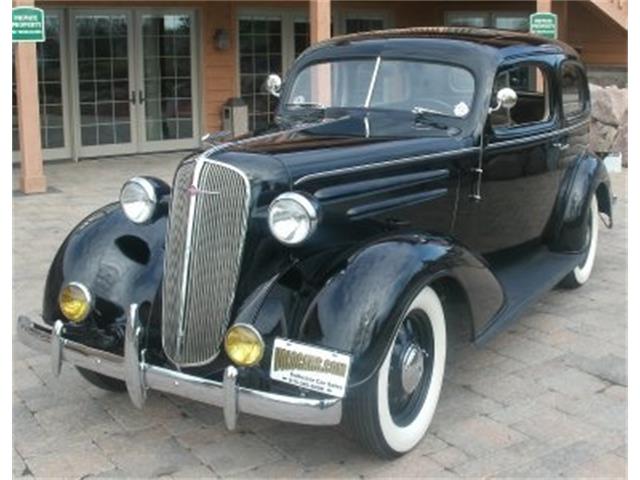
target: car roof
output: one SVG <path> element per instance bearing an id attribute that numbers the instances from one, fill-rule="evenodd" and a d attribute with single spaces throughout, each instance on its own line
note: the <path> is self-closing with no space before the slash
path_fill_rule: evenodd
<path id="1" fill-rule="evenodd" d="M 437 39 L 441 41 L 451 40 L 467 42 L 491 48 L 500 60 L 506 60 L 517 56 L 539 54 L 563 54 L 569 57 L 578 58 L 576 51 L 571 47 L 563 42 L 527 33 L 505 30 L 481 28 L 457 27 L 412 27 L 408 28 L 380 30 L 337 36 L 316 44 L 309 50 L 314 50 L 318 48 L 351 44 L 352 46 L 383 42 L 387 40 L 404 40 L 409 48 L 426 40 Z"/>

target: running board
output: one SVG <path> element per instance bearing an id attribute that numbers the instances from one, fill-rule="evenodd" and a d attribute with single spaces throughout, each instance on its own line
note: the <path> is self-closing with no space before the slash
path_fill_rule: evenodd
<path id="1" fill-rule="evenodd" d="M 485 329 L 476 335 L 475 344 L 481 346 L 491 339 L 519 317 L 528 307 L 552 289 L 584 259 L 584 253 L 568 254 L 551 252 L 545 247 L 537 247 L 536 249 L 510 262 L 505 262 L 492 266 L 492 271 L 503 287 L 505 298 L 504 304 Z"/>

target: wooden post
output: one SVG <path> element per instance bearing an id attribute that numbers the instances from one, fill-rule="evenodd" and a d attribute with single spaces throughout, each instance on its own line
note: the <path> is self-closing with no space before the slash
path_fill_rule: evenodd
<path id="1" fill-rule="evenodd" d="M 313 44 L 330 38 L 331 34 L 331 4 L 330 0 L 310 0 L 310 6 L 309 16 L 310 20 L 310 43 Z"/>
<path id="2" fill-rule="evenodd" d="M 330 38 L 331 34 L 331 0 L 310 0 L 309 8 L 310 30 L 310 43 L 314 44 Z M 314 68 L 314 74 L 312 80 L 312 90 L 313 98 L 309 100 L 325 105 L 330 105 L 331 101 L 331 76 L 330 65 L 319 65 Z"/>
<path id="3" fill-rule="evenodd" d="M 45 192 L 47 187 L 43 167 L 43 159 L 41 142 L 39 106 L 36 44 L 32 42 L 15 43 L 15 67 L 17 94 L 17 104 L 21 163 L 20 188 L 24 193 L 34 193 Z M 13 6 L 33 6 L 33 0 L 15 0 Z"/>
<path id="4" fill-rule="evenodd" d="M 539 12 L 551 12 L 551 8 L 552 0 L 536 0 L 536 11 Z"/>
<path id="5" fill-rule="evenodd" d="M 536 0 L 536 10 L 538 13 L 545 12 L 552 12 L 552 0 Z M 545 91 L 544 78 L 542 72 L 538 69 L 536 72 L 536 91 L 541 93 Z"/>

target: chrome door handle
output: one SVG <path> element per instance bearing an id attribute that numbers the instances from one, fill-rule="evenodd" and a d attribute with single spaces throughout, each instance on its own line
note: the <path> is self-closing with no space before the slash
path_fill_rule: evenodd
<path id="1" fill-rule="evenodd" d="M 145 100 L 145 97 L 142 90 L 139 90 L 138 93 L 138 103 L 143 104 Z"/>
<path id="2" fill-rule="evenodd" d="M 552 144 L 553 147 L 558 149 L 562 151 L 566 150 L 569 148 L 569 144 L 567 143 L 556 142 Z"/>
<path id="3" fill-rule="evenodd" d="M 136 101 L 136 95 L 135 91 L 131 91 L 130 98 L 130 103 L 133 105 L 135 105 Z"/>

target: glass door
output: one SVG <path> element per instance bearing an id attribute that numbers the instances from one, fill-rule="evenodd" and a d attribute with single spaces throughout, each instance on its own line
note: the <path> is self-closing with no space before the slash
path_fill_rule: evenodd
<path id="1" fill-rule="evenodd" d="M 195 147 L 199 143 L 198 106 L 193 93 L 197 91 L 196 58 L 194 13 L 181 11 L 164 13 L 155 11 L 138 11 L 137 24 L 137 63 L 140 67 L 137 73 L 137 85 L 136 100 L 139 118 L 138 127 L 141 151 L 188 148 Z"/>
<path id="2" fill-rule="evenodd" d="M 244 15 L 238 20 L 239 30 L 239 54 L 240 92 L 241 96 L 248 106 L 250 131 L 259 131 L 265 128 L 272 122 L 274 113 L 278 100 L 266 93 L 262 87 L 264 81 L 269 73 L 282 74 L 283 64 L 282 30 L 283 26 L 279 16 Z"/>
<path id="3" fill-rule="evenodd" d="M 73 12 L 71 21 L 73 49 L 71 49 L 75 57 L 72 61 L 76 112 L 76 148 L 79 156 L 91 156 L 121 154 L 135 152 L 137 148 L 136 130 L 133 125 L 134 113 L 132 50 L 132 26 L 130 13 L 110 10 L 102 11 L 81 11 Z"/>

